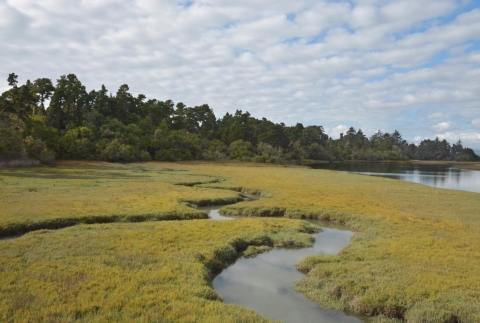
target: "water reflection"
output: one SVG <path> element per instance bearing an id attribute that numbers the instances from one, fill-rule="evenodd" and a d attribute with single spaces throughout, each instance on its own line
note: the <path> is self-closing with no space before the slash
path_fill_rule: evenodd
<path id="1" fill-rule="evenodd" d="M 209 219 L 213 220 L 217 220 L 221 221 L 226 220 L 232 220 L 235 218 L 231 217 L 227 217 L 220 215 L 219 210 L 218 211 L 219 206 L 208 206 L 204 207 L 200 207 L 197 209 L 207 211 Z"/>
<path id="2" fill-rule="evenodd" d="M 220 214 L 218 210 L 211 210 L 207 213 L 209 214 L 209 218 L 213 220 L 232 220 L 235 219 L 231 217 L 227 217 L 220 215 Z"/>
<path id="3" fill-rule="evenodd" d="M 446 166 L 387 163 L 383 164 L 375 163 L 325 163 L 309 165 L 313 168 L 334 170 L 373 176 L 379 176 L 389 178 L 402 180 L 417 183 L 435 187 L 468 191 L 480 193 L 480 171 L 462 169 L 458 169 Z"/>

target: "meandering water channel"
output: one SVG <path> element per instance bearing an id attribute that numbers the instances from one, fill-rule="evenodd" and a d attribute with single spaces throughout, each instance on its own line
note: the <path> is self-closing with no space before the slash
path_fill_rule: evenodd
<path id="1" fill-rule="evenodd" d="M 226 303 L 231 303 L 252 309 L 269 319 L 295 323 L 321 322 L 326 323 L 358 323 L 363 322 L 362 317 L 339 311 L 326 310 L 293 289 L 295 282 L 305 276 L 295 269 L 295 264 L 308 256 L 318 254 L 335 254 L 342 250 L 348 243 L 353 233 L 342 226 L 333 224 L 324 221 L 310 220 L 314 223 L 322 227 L 324 232 L 314 234 L 315 242 L 312 248 L 284 249 L 275 249 L 252 258 L 241 257 L 231 266 L 220 273 L 213 281 L 213 287 Z M 221 216 L 217 209 L 208 210 L 210 219 L 217 220 L 229 220 L 234 219 Z"/>
<path id="2" fill-rule="evenodd" d="M 216 292 L 227 302 L 253 309 L 267 318 L 287 322 L 355 323 L 364 322 L 366 317 L 338 311 L 326 310 L 293 289 L 294 283 L 304 275 L 295 269 L 295 264 L 308 256 L 318 254 L 336 254 L 346 246 L 353 234 L 344 227 L 317 220 L 310 220 L 323 228 L 323 232 L 314 235 L 315 239 L 314 246 L 310 248 L 292 249 L 275 249 L 252 258 L 241 257 L 231 266 L 220 273 L 213 281 L 213 286 Z M 307 165 L 313 168 L 341 171 L 372 176 L 378 176 L 407 181 L 440 188 L 454 189 L 480 193 L 480 171 L 459 169 L 443 165 L 426 165 L 395 163 L 324 163 Z M 221 216 L 217 209 L 209 209 L 209 217 L 214 220 L 230 220 L 234 219 Z"/>

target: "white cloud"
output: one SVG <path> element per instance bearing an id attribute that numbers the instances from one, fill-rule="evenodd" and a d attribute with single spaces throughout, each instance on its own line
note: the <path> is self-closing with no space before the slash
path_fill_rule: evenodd
<path id="1" fill-rule="evenodd" d="M 419 136 L 415 136 L 412 141 L 414 143 L 418 145 L 419 143 L 420 145 L 420 142 L 426 139 L 428 139 L 428 138 L 423 136 L 417 135 Z"/>
<path id="2" fill-rule="evenodd" d="M 480 130 L 480 118 L 472 120 L 472 126 L 476 129 Z"/>
<path id="3" fill-rule="evenodd" d="M 431 127 L 432 129 L 433 130 L 437 132 L 443 132 L 447 130 L 451 129 L 457 126 L 457 124 L 453 122 L 441 122 Z"/>
<path id="4" fill-rule="evenodd" d="M 473 143 L 474 147 L 479 147 L 480 141 L 480 133 L 478 132 L 444 132 L 446 133 L 442 133 L 435 135 L 438 136 L 441 140 L 445 139 L 451 144 L 455 143 L 459 140 L 461 140 L 464 146 L 466 142 L 471 143 Z"/>
<path id="5" fill-rule="evenodd" d="M 345 133 L 350 127 L 346 125 L 339 125 L 337 126 L 332 128 L 326 129 L 325 130 L 327 134 L 331 137 L 335 139 L 337 139 L 339 138 L 341 133 Z"/>
<path id="6" fill-rule="evenodd" d="M 435 112 L 437 113 L 430 114 L 428 117 L 428 118 L 433 119 L 439 119 L 444 117 L 444 114 L 441 112 Z"/>

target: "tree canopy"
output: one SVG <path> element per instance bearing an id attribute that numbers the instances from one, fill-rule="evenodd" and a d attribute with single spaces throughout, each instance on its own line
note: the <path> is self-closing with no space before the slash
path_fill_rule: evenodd
<path id="1" fill-rule="evenodd" d="M 33 159 L 48 163 L 55 158 L 64 159 L 85 159 L 126 162 L 152 160 L 166 161 L 232 159 L 260 162 L 282 162 L 309 159 L 333 161 L 338 160 L 405 160 L 409 159 L 471 161 L 480 159 L 470 148 L 463 147 L 461 140 L 452 145 L 444 139 L 425 139 L 418 146 L 407 142 L 397 130 L 392 133 L 377 132 L 369 138 L 359 129 L 350 128 L 337 139 L 329 138 L 322 126 L 297 124 L 292 126 L 252 117 L 248 111 L 236 110 L 234 114 L 227 113 L 218 119 L 207 104 L 189 107 L 181 102 L 175 103 L 170 100 L 147 99 L 142 93 L 134 97 L 127 84 L 121 85 L 115 94 L 109 93 L 103 84 L 99 90 L 88 91 L 75 74 L 62 75 L 54 84 L 49 78 L 41 78 L 18 86 L 18 76 L 13 72 L 7 78 L 10 89 L 0 95 L 0 160 Z"/>

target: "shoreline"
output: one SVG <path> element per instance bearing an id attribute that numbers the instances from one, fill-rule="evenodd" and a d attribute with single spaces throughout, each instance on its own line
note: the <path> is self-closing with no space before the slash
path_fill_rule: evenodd
<path id="1" fill-rule="evenodd" d="M 480 162 L 466 162 L 444 161 L 435 161 L 413 160 L 400 161 L 388 160 L 379 161 L 357 160 L 335 161 L 322 161 L 311 160 L 301 163 L 300 165 L 309 167 L 309 165 L 320 164 L 330 164 L 328 163 L 337 164 L 396 164 L 419 165 L 444 166 L 455 168 L 473 170 L 480 170 Z"/>

